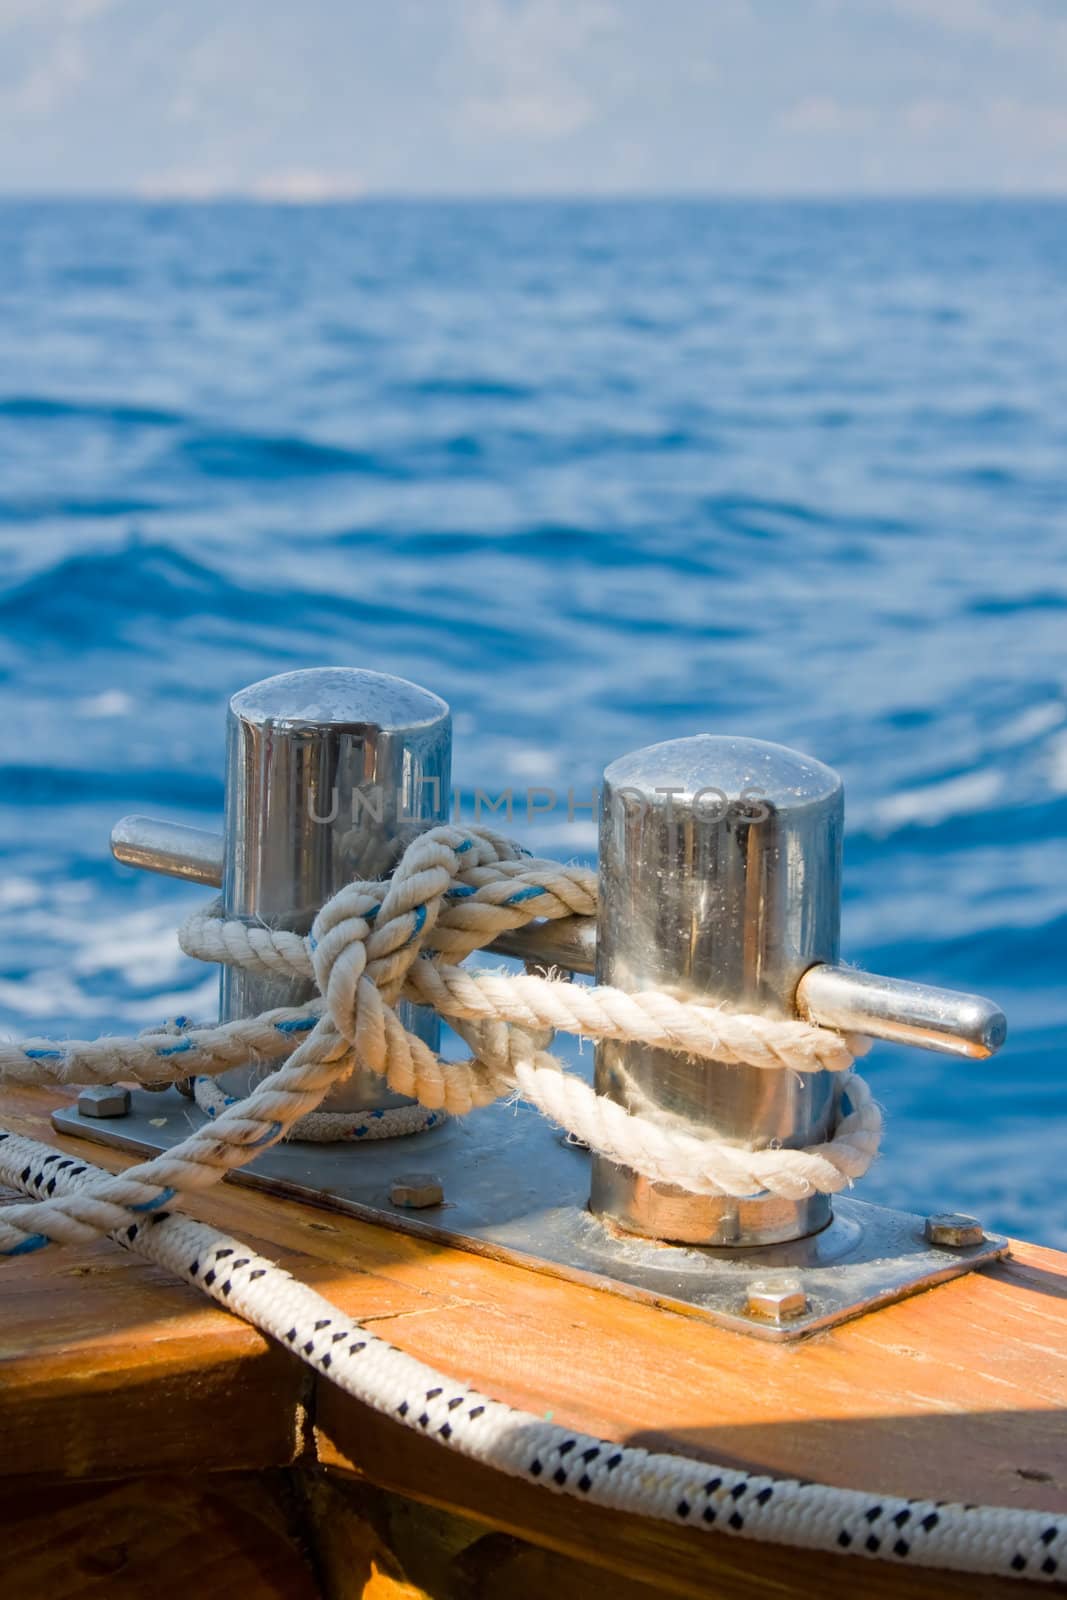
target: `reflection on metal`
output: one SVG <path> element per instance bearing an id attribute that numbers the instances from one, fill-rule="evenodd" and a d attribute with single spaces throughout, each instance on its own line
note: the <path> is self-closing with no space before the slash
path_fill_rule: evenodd
<path id="1" fill-rule="evenodd" d="M 801 1279 L 794 1274 L 784 1274 L 776 1272 L 761 1276 L 748 1284 L 745 1309 L 748 1316 L 767 1320 L 774 1324 L 779 1324 L 792 1321 L 804 1315 L 809 1308 L 809 1301 Z"/>
<path id="2" fill-rule="evenodd" d="M 837 959 L 844 790 L 838 776 L 820 763 L 765 741 L 704 734 L 652 746 L 614 762 L 605 772 L 600 828 L 597 981 L 631 992 L 661 987 L 689 1000 L 711 995 L 734 1009 L 791 1017 L 797 984 L 808 966 Z M 597 1091 L 668 1128 L 750 1148 L 809 1146 L 829 1138 L 835 1123 L 838 1082 L 833 1074 L 776 1072 L 700 1060 L 633 1042 L 605 1041 L 596 1048 Z M 828 1195 L 794 1201 L 768 1195 L 749 1199 L 695 1195 L 594 1158 L 591 1203 L 593 1211 L 632 1232 L 660 1240 L 734 1248 L 778 1243 L 817 1233 L 831 1218 Z"/>
<path id="3" fill-rule="evenodd" d="M 121 819 L 112 829 L 110 843 L 113 857 L 123 864 L 221 889 L 223 872 L 223 839 L 220 833 L 139 815 L 131 815 Z"/>
<path id="4" fill-rule="evenodd" d="M 1003 1012 L 989 999 L 919 983 L 906 983 L 843 967 L 817 966 L 804 975 L 796 991 L 797 1014 L 828 1027 L 982 1060 L 996 1052 L 1006 1040 L 1007 1026 Z"/>
<path id="5" fill-rule="evenodd" d="M 959 1213 L 941 1213 L 928 1216 L 925 1222 L 925 1236 L 928 1242 L 944 1247 L 961 1248 L 981 1244 L 985 1236 L 983 1227 L 979 1220 L 971 1215 Z"/>
<path id="6" fill-rule="evenodd" d="M 987 1000 L 838 967 L 843 792 L 838 774 L 794 750 L 752 739 L 697 733 L 624 756 L 606 770 L 601 812 L 599 917 L 537 923 L 499 938 L 489 949 L 535 966 L 557 966 L 628 991 L 655 988 L 779 1019 L 799 1015 L 830 1027 L 981 1059 L 1004 1043 L 1004 1016 Z M 233 696 L 227 726 L 226 826 L 222 837 L 148 818 L 126 818 L 115 827 L 111 848 L 120 861 L 200 883 L 221 883 L 223 913 L 305 933 L 321 904 L 352 879 L 387 877 L 413 834 L 445 818 L 450 796 L 451 721 L 445 702 L 415 685 L 366 670 L 321 669 L 272 677 Z M 445 1202 L 438 1201 L 437 1157 L 427 1182 L 409 1182 L 393 1170 L 383 1195 L 405 1195 L 402 1211 L 462 1211 L 492 1175 L 491 1198 L 458 1232 L 504 1249 L 498 1216 L 525 1187 L 558 1220 L 537 1230 L 536 1257 L 586 1270 L 609 1258 L 613 1278 L 669 1271 L 689 1286 L 680 1298 L 701 1305 L 702 1286 L 730 1284 L 735 1317 L 767 1327 L 804 1329 L 865 1299 L 866 1289 L 829 1302 L 806 1283 L 752 1281 L 755 1265 L 814 1267 L 844 1234 L 827 1197 L 709 1197 L 591 1158 L 590 1187 L 564 1206 L 545 1179 L 540 1149 L 558 1150 L 554 1134 L 535 1134 L 522 1114 L 528 1176 L 477 1144 L 478 1172 L 442 1174 Z M 610 1040 L 597 1045 L 597 1093 L 671 1128 L 752 1149 L 817 1145 L 832 1132 L 841 1080 L 830 1073 L 771 1072 Z M 352 1165 L 345 1205 L 368 1206 L 362 1187 L 395 1159 L 391 1146 L 267 1151 L 252 1172 L 318 1194 L 334 1166 Z M 306 1001 L 311 984 L 228 968 L 222 974 L 222 1019 Z M 914 1283 L 915 1251 L 944 1265 L 944 1251 L 986 1250 L 980 1237 L 942 1237 L 920 1229 L 920 1240 L 890 1253 L 910 1263 L 877 1281 Z M 325 1101 L 325 1109 L 350 1110 L 398 1104 L 381 1081 L 359 1068 Z M 435 1149 L 472 1151 L 470 1130 L 492 1128 L 507 1147 L 507 1111 L 485 1109 L 456 1130 L 425 1135 Z M 408 1026 L 437 1047 L 438 1019 L 402 1006 Z M 264 1069 L 245 1067 L 221 1078 L 228 1089 L 244 1094 Z M 740 1300 L 724 1262 L 733 1255 L 751 1279 Z"/>
<path id="7" fill-rule="evenodd" d="M 537 968 L 556 968 L 582 975 L 593 975 L 596 967 L 596 918 L 572 916 L 554 921 L 536 921 L 500 935 L 488 948 L 491 952 L 519 959 Z"/>
<path id="8" fill-rule="evenodd" d="M 924 1218 L 838 1197 L 830 1226 L 808 1238 L 768 1248 L 721 1250 L 668 1245 L 609 1229 L 586 1209 L 590 1159 L 529 1108 L 495 1105 L 419 1135 L 417 1141 L 378 1141 L 361 1147 L 285 1144 L 264 1152 L 253 1165 L 230 1174 L 230 1181 L 298 1199 L 427 1238 L 685 1313 L 769 1340 L 786 1341 L 830 1326 L 999 1259 L 1009 1251 L 1006 1239 L 986 1234 L 981 1244 L 943 1249 L 925 1239 Z M 170 1147 L 202 1120 L 201 1114 L 173 1091 L 155 1095 L 137 1090 L 130 1115 L 114 1122 L 82 1119 L 72 1106 L 52 1114 L 56 1131 L 146 1156 Z M 444 1203 L 420 1212 L 390 1201 L 392 1185 L 403 1182 L 414 1152 L 443 1188 Z M 795 1316 L 752 1315 L 750 1297 L 757 1284 L 785 1276 L 795 1281 L 806 1304 Z"/>
<path id="9" fill-rule="evenodd" d="M 94 1084 L 81 1088 L 76 1103 L 79 1116 L 102 1119 L 126 1117 L 131 1107 L 131 1094 L 129 1089 L 119 1084 L 112 1085 Z"/>
<path id="10" fill-rule="evenodd" d="M 846 1028 L 870 1037 L 909 1043 L 929 1050 L 983 1060 L 1000 1048 L 1006 1036 L 1006 1021 L 1000 1009 L 988 999 L 900 979 L 881 977 L 842 966 L 817 964 L 800 979 L 796 994 L 797 1014 L 824 1026 Z M 111 837 L 112 854 L 121 863 L 218 888 L 222 882 L 223 845 L 221 834 L 142 816 L 127 816 L 114 826 Z M 572 917 L 553 922 L 537 922 L 499 937 L 490 948 L 494 953 L 582 974 L 593 974 L 596 960 L 596 930 L 593 918 Z"/>
<path id="11" fill-rule="evenodd" d="M 226 824 L 223 837 L 222 879 L 224 914 L 306 932 L 320 906 L 348 881 L 386 877 L 407 842 L 420 830 L 444 820 L 450 787 L 451 719 L 446 703 L 406 680 L 366 670 L 332 668 L 287 673 L 250 686 L 231 697 L 227 727 Z M 253 1015 L 271 1007 L 300 1004 L 315 992 L 312 983 L 254 975 L 235 967 L 222 968 L 221 1020 Z M 357 1068 L 323 1103 L 323 1110 L 344 1111 L 405 1104 L 366 1069 Z M 436 1049 L 440 1025 L 431 1013 L 404 1006 L 404 1022 Z M 220 1080 L 232 1093 L 243 1094 L 262 1070 L 237 1068 Z"/>

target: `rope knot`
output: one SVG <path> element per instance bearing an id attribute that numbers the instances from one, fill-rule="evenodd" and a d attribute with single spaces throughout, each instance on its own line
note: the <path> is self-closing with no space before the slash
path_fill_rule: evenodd
<path id="1" fill-rule="evenodd" d="M 519 1095 L 587 1147 L 616 1164 L 697 1194 L 797 1198 L 841 1189 L 863 1174 L 877 1153 L 882 1117 L 862 1079 L 848 1075 L 858 1042 L 795 1020 L 738 1015 L 659 990 L 631 994 L 525 974 L 471 972 L 457 963 L 504 932 L 534 919 L 593 914 L 597 879 L 588 868 L 535 859 L 489 830 L 445 826 L 422 832 L 405 848 L 391 878 L 351 882 L 322 907 L 308 936 L 223 916 L 218 902 L 188 920 L 179 934 L 183 950 L 200 959 L 228 962 L 273 978 L 314 980 L 322 999 L 204 1028 L 179 1019 L 135 1040 L 55 1043 L 32 1040 L 0 1050 L 0 1075 L 23 1081 L 160 1083 L 194 1077 L 196 1098 L 209 1119 L 167 1152 L 119 1176 L 94 1180 L 92 1195 L 44 1200 L 32 1208 L 9 1208 L 0 1224 L 0 1252 L 24 1248 L 27 1236 L 73 1241 L 116 1227 L 127 1209 L 145 1210 L 176 1194 L 204 1189 L 289 1133 L 312 1139 L 376 1138 L 431 1125 L 440 1110 L 461 1115 L 505 1096 Z M 718 1063 L 805 1074 L 825 1070 L 848 1080 L 848 1107 L 828 1141 L 802 1149 L 746 1149 L 673 1126 L 653 1104 L 631 1110 L 597 1092 L 544 1048 L 555 1029 L 599 1040 L 626 1040 Z M 378 1074 L 395 1094 L 418 1104 L 361 1113 L 317 1112 L 324 1097 L 359 1064 Z M 472 1049 L 469 1060 L 441 1060 L 396 1014 L 401 999 L 426 1007 L 448 1021 Z M 243 1100 L 224 1094 L 214 1080 L 234 1066 L 273 1066 Z"/>
<path id="2" fill-rule="evenodd" d="M 398 1001 L 412 967 L 437 924 L 446 897 L 460 882 L 464 873 L 510 854 L 514 848 L 487 831 L 441 826 L 420 835 L 408 846 L 392 878 L 386 881 L 354 881 L 335 894 L 316 916 L 307 944 L 312 969 L 329 1017 L 338 1033 L 359 1050 L 361 1006 L 375 1010 L 378 999 L 390 1007 Z"/>

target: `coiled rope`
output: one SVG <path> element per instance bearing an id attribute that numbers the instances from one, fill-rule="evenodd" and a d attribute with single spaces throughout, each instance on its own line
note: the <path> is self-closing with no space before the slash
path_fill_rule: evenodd
<path id="1" fill-rule="evenodd" d="M 453 964 L 503 931 L 532 919 L 591 912 L 592 873 L 528 858 L 489 831 L 444 827 L 417 837 L 387 883 L 351 883 L 322 908 L 308 939 L 199 914 L 182 929 L 182 948 L 205 959 L 232 961 L 259 972 L 314 975 L 322 1000 L 216 1028 L 192 1028 L 183 1020 L 134 1040 L 60 1044 L 38 1040 L 0 1047 L 0 1081 L 80 1083 L 121 1080 L 156 1084 L 196 1075 L 208 1079 L 253 1057 L 282 1064 L 245 1099 L 232 1103 L 170 1151 L 115 1176 L 13 1134 L 0 1133 L 0 1180 L 34 1196 L 33 1204 L 6 1208 L 0 1226 L 0 1253 L 16 1257 L 55 1242 L 80 1242 L 104 1233 L 171 1270 L 294 1350 L 305 1362 L 372 1407 L 500 1471 L 621 1510 L 777 1542 L 966 1570 L 1054 1578 L 1067 1549 L 1067 1526 L 1039 1513 L 885 1498 L 818 1485 L 776 1480 L 580 1436 L 492 1400 L 397 1351 L 239 1242 L 165 1209 L 176 1196 L 206 1188 L 293 1129 L 358 1062 L 431 1111 L 463 1112 L 516 1092 L 608 1159 L 700 1193 L 744 1195 L 768 1191 L 792 1198 L 837 1190 L 866 1170 L 877 1150 L 881 1120 L 865 1084 L 848 1070 L 861 1044 L 805 1024 L 739 1016 L 658 993 L 628 995 L 546 979 L 468 973 Z M 566 1072 L 544 1047 L 553 1027 L 597 1038 L 633 1038 L 688 1054 L 775 1069 L 841 1072 L 850 1106 L 828 1142 L 805 1150 L 750 1150 L 705 1141 L 624 1110 Z M 394 1008 L 402 997 L 434 1006 L 472 1047 L 470 1061 L 445 1063 L 401 1025 Z"/>

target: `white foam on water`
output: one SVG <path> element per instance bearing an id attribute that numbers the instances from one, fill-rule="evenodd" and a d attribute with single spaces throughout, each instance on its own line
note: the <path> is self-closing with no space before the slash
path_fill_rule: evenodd
<path id="1" fill-rule="evenodd" d="M 68 972 L 61 968 L 42 968 L 16 980 L 0 979 L 0 1006 L 17 1018 L 23 1018 L 33 1022 L 58 1016 L 66 1018 L 91 1018 L 114 1015 L 118 1004 L 112 997 L 87 995 L 70 977 Z"/>
<path id="2" fill-rule="evenodd" d="M 176 935 L 177 914 L 172 904 L 160 904 L 121 912 L 114 903 L 103 903 L 98 890 L 85 881 L 53 883 L 22 877 L 0 883 L 0 907 L 18 912 L 19 947 L 25 950 L 26 971 L 0 978 L 0 1004 L 8 1033 L 67 1033 L 83 1019 L 106 1020 L 107 1029 L 140 1028 L 180 1012 L 210 1018 L 217 1013 L 218 969 L 193 962 L 181 952 Z M 16 965 L 8 954 L 9 972 Z"/>
<path id="3" fill-rule="evenodd" d="M 94 719 L 115 717 L 130 713 L 134 708 L 135 703 L 132 696 L 120 689 L 115 688 L 104 691 L 96 695 L 85 698 L 76 703 L 75 709 L 81 716 Z"/>
<path id="4" fill-rule="evenodd" d="M 173 910 L 159 907 L 136 911 L 92 928 L 90 937 L 84 938 L 71 963 L 71 970 L 80 976 L 90 976 L 110 972 L 122 975 L 128 982 L 140 988 L 172 984 L 188 960 L 179 947 L 176 936 Z"/>
<path id="5" fill-rule="evenodd" d="M 543 748 L 530 747 L 512 751 L 506 758 L 509 771 L 516 776 L 527 780 L 532 785 L 552 787 L 560 769 L 560 754 Z M 516 804 L 525 804 L 525 794 L 515 796 Z"/>
<path id="6" fill-rule="evenodd" d="M 980 812 L 1000 796 L 1004 787 L 1004 776 L 997 771 L 985 770 L 962 774 L 924 787 L 900 791 L 877 804 L 874 809 L 875 822 L 886 830 L 913 823 L 923 826 L 934 826 L 952 817 Z"/>
<path id="7" fill-rule="evenodd" d="M 1050 789 L 1056 794 L 1067 794 L 1067 730 L 1048 741 L 1044 755 L 1045 770 Z"/>
<path id="8" fill-rule="evenodd" d="M 1008 747 L 1035 738 L 1061 725 L 1067 715 L 1067 705 L 1059 701 L 1052 701 L 1029 707 L 1017 717 L 1009 721 L 990 738 L 989 743 L 997 747 Z"/>
<path id="9" fill-rule="evenodd" d="M 0 910 L 11 910 L 22 909 L 35 904 L 40 899 L 40 888 L 33 880 L 26 878 L 8 878 L 0 881 Z"/>
<path id="10" fill-rule="evenodd" d="M 120 1015 L 145 1028 L 179 1015 L 186 1015 L 195 1022 L 210 1023 L 217 1020 L 219 997 L 218 969 L 212 968 L 207 976 L 190 988 L 172 990 L 124 1002 Z"/>

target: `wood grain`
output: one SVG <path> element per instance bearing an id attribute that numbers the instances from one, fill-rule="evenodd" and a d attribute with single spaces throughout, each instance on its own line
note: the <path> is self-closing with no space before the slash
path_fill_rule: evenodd
<path id="1" fill-rule="evenodd" d="M 309 1521 L 314 1531 L 319 1568 L 329 1600 L 545 1600 L 587 1600 L 605 1587 L 604 1568 L 525 1541 L 462 1515 L 444 1511 L 334 1475 L 309 1475 L 307 1486 Z M 654 1600 L 661 1592 L 658 1575 L 650 1584 L 631 1574 L 611 1573 L 612 1600 Z"/>
<path id="2" fill-rule="evenodd" d="M 227 1184 L 189 1208 L 276 1259 L 401 1347 L 508 1402 L 592 1434 L 872 1491 L 1067 1510 L 1067 1257 L 1019 1245 L 1014 1260 L 950 1283 L 793 1346 L 771 1346 L 599 1291 Z M 155 1472 L 184 1463 L 204 1467 L 264 1466 L 299 1455 L 304 1407 L 313 1403 L 322 1461 L 335 1469 L 620 1570 L 619 1550 L 646 1583 L 649 1558 L 660 1563 L 676 1593 L 806 1595 L 805 1563 L 823 1576 L 821 1594 L 855 1591 L 857 1562 L 803 1556 L 632 1521 L 486 1474 L 371 1414 L 269 1347 L 257 1333 L 105 1242 L 89 1249 L 42 1252 L 3 1269 L 0 1301 L 0 1473 L 31 1471 L 49 1477 Z M 0 1123 L 55 1143 L 46 1116 L 55 1097 L 31 1090 L 8 1095 Z M 864 1563 L 863 1594 L 897 1593 L 909 1570 Z M 979 1593 L 940 1576 L 938 1593 Z M 841 1567 L 840 1589 L 826 1589 L 825 1572 Z M 127 1162 L 96 1149 L 94 1160 L 119 1168 Z"/>
<path id="3" fill-rule="evenodd" d="M 401 1428 L 340 1396 L 324 1395 L 323 1418 L 317 1432 L 319 1458 L 332 1474 L 370 1480 L 405 1498 L 481 1519 L 489 1529 L 555 1552 L 561 1559 L 551 1567 L 555 1582 L 543 1593 L 578 1596 L 607 1590 L 628 1597 L 623 1580 L 631 1582 L 635 1593 L 719 1600 L 877 1600 L 1018 1600 L 1031 1586 L 1006 1578 L 988 1578 L 791 1549 L 631 1517 L 564 1496 L 554 1496 L 453 1455 L 426 1440 L 423 1450 L 414 1450 Z M 595 1588 L 574 1588 L 566 1576 L 573 1561 L 580 1572 L 592 1565 L 602 1573 Z"/>
<path id="4" fill-rule="evenodd" d="M 149 1481 L 53 1487 L 44 1496 L 38 1488 L 8 1486 L 0 1492 L 0 1526 L 3 1542 L 2 1580 L 5 1597 L 47 1595 L 50 1600 L 147 1600 L 235 1600 L 320 1600 L 321 1589 L 293 1522 L 288 1486 L 278 1475 L 200 1478 L 162 1476 Z"/>

